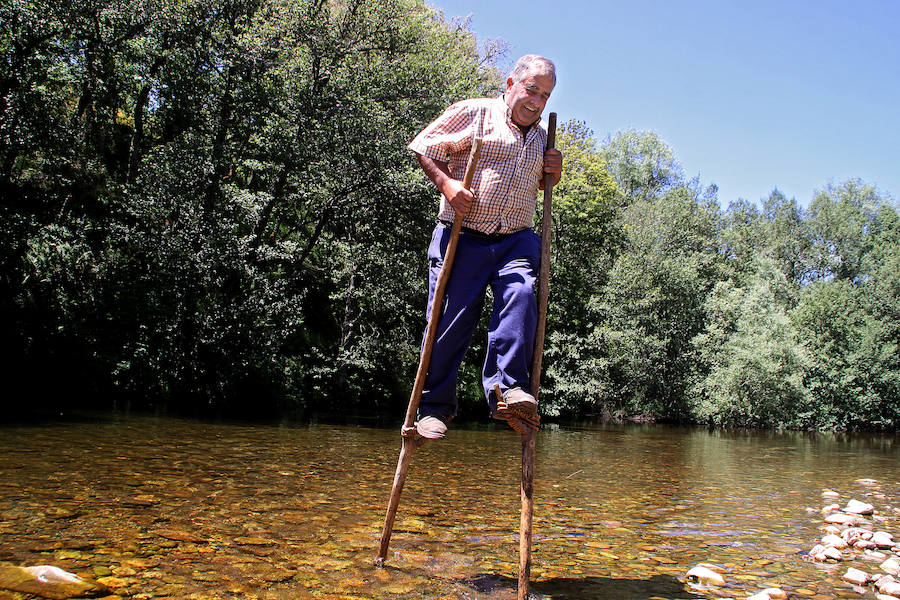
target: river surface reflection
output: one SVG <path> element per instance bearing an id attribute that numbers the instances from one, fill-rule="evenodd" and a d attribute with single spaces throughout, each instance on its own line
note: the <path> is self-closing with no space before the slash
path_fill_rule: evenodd
<path id="1" fill-rule="evenodd" d="M 202 423 L 185 420 L 129 417 L 64 424 L 0 428 L 0 560 L 22 565 L 50 564 L 100 580 L 122 597 L 163 598 L 510 599 L 517 575 L 519 444 L 516 434 L 500 429 L 452 430 L 445 441 L 427 444 L 414 455 L 385 569 L 372 567 L 399 447 L 397 430 L 341 426 L 276 427 Z M 544 428 L 537 439 L 532 587 L 536 598 L 573 600 L 746 597 L 766 587 L 780 587 L 796 598 L 862 597 L 839 579 L 849 566 L 875 571 L 878 566 L 861 558 L 841 564 L 816 564 L 803 559 L 822 534 L 823 489 L 839 491 L 842 504 L 853 497 L 874 504 L 878 511 L 870 526 L 899 536 L 898 437 L 723 432 L 651 426 Z M 702 562 L 724 566 L 726 585 L 718 589 L 691 589 L 684 580 L 688 569 Z"/>

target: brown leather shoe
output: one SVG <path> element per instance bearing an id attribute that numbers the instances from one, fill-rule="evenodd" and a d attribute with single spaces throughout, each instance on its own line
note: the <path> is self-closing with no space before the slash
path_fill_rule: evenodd
<path id="1" fill-rule="evenodd" d="M 428 439 L 443 439 L 447 431 L 447 426 L 445 422 L 450 419 L 442 419 L 435 416 L 428 415 L 420 418 L 416 423 L 416 430 L 421 437 Z"/>
<path id="2" fill-rule="evenodd" d="M 525 417 L 535 416 L 537 412 L 537 403 L 534 397 L 520 388 L 517 387 L 506 390 L 503 394 L 503 400 L 509 410 Z"/>

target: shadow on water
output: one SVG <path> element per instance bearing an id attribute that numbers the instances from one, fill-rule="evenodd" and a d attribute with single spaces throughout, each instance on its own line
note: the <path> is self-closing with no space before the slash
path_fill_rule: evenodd
<path id="1" fill-rule="evenodd" d="M 546 596 L 555 600 L 597 600 L 606 598 L 620 600 L 647 600 L 651 598 L 665 597 L 669 598 L 684 594 L 684 586 L 674 577 L 663 575 L 654 575 L 647 579 L 633 579 L 613 577 L 586 576 L 582 577 L 558 577 L 532 583 L 529 596 L 534 600 L 540 600 Z M 490 594 L 495 592 L 515 590 L 518 582 L 514 578 L 489 574 L 480 574 L 463 582 L 480 594 Z"/>

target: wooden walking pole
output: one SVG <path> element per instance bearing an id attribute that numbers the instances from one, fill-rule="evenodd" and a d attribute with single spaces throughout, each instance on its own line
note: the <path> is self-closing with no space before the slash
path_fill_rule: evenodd
<path id="1" fill-rule="evenodd" d="M 456 212 L 443 263 L 436 283 L 424 341 L 417 372 L 402 430 L 402 445 L 393 482 L 378 553 L 374 562 L 377 567 L 383 566 L 387 553 L 401 493 L 404 486 L 412 453 L 423 442 L 413 437 L 414 423 L 429 366 L 440 317 L 445 290 L 455 256 L 456 248 L 462 225 L 463 214 Z M 481 148 L 482 138 L 474 138 L 468 160 L 463 182 L 466 189 L 471 187 Z"/>
<path id="2" fill-rule="evenodd" d="M 554 178 L 553 174 L 545 174 L 541 242 L 541 260 L 538 286 L 538 318 L 530 385 L 532 394 L 537 401 L 539 390 L 549 292 L 550 242 L 551 237 L 552 215 L 551 209 Z M 517 600 L 528 600 L 531 563 L 532 526 L 533 518 L 533 492 L 536 430 L 529 428 L 522 438 L 522 462 L 520 536 L 520 556 Z M 551 111 L 548 118 L 547 149 L 554 149 L 557 114 Z"/>

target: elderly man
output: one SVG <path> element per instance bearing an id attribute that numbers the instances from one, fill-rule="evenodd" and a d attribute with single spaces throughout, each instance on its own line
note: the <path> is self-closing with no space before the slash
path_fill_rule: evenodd
<path id="1" fill-rule="evenodd" d="M 425 439 L 443 439 L 448 423 L 457 413 L 457 374 L 478 322 L 487 286 L 491 286 L 494 300 L 482 380 L 492 417 L 503 420 L 516 415 L 533 418 L 538 407 L 530 391 L 530 372 L 537 320 L 537 311 L 534 286 L 540 263 L 540 238 L 532 228 L 538 191 L 543 188 L 543 174 L 551 173 L 558 182 L 563 160 L 558 150 L 545 150 L 547 134 L 539 119 L 557 81 L 553 62 L 536 54 L 520 57 L 506 81 L 506 92 L 499 97 L 464 100 L 453 105 L 415 137 L 408 148 L 416 153 L 421 168 L 442 194 L 438 219 L 428 252 L 430 264 L 429 315 L 439 273 L 456 213 L 464 215 L 455 260 L 445 292 L 443 309 L 420 404 L 416 431 Z M 464 189 L 462 181 L 473 138 L 483 138 L 479 163 L 470 190 Z M 504 407 L 499 411 L 493 392 L 495 382 L 503 392 Z"/>

